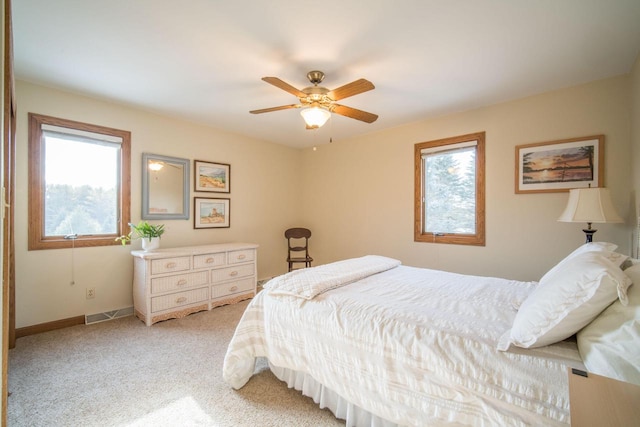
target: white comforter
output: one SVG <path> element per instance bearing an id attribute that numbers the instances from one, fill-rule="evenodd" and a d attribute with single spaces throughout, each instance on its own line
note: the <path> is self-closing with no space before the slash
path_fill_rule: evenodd
<path id="1" fill-rule="evenodd" d="M 518 306 L 531 291 L 536 283 L 460 275 L 446 272 L 399 266 L 358 280 L 329 286 L 312 296 L 293 296 L 291 282 L 277 280 L 253 299 L 243 316 L 227 351 L 223 371 L 224 380 L 236 389 L 242 387 L 253 374 L 256 357 L 267 357 L 273 365 L 306 373 L 350 402 L 380 417 L 401 425 L 424 426 L 452 422 L 468 425 L 560 425 L 569 423 L 567 366 L 583 368 L 575 343 L 566 342 L 534 350 L 514 349 L 508 352 L 496 351 L 496 342 L 511 325 Z"/>

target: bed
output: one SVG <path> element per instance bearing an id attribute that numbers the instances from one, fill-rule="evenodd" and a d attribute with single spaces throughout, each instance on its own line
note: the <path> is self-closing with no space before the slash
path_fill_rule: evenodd
<path id="1" fill-rule="evenodd" d="M 583 329 L 603 311 L 622 307 L 626 317 L 640 315 L 628 312 L 631 279 L 621 268 L 626 261 L 609 246 L 590 244 L 578 249 L 546 274 L 539 283 L 464 275 L 401 265 L 399 261 L 386 257 L 366 256 L 293 272 L 274 278 L 249 304 L 228 347 L 223 369 L 224 381 L 238 390 L 253 376 L 256 358 L 267 358 L 272 372 L 280 379 L 329 409 L 349 426 L 417 426 L 446 424 L 473 425 L 563 425 L 570 423 L 567 368 L 590 369 L 579 349 L 576 332 Z M 640 381 L 640 361 L 629 362 L 624 354 L 613 366 Z M 608 348 L 600 332 L 587 338 L 594 349 Z M 567 282 L 567 274 L 579 270 L 578 290 L 558 281 Z M 633 351 L 634 338 L 613 338 L 623 342 L 623 352 Z M 584 266 L 584 259 L 598 266 L 593 273 Z M 584 305 L 597 314 L 590 318 L 584 314 Z M 566 301 L 559 303 L 553 292 L 563 294 Z M 597 282 L 596 291 L 584 290 Z M 578 310 L 578 320 L 571 314 Z M 607 354 L 604 359 L 616 358 Z"/>

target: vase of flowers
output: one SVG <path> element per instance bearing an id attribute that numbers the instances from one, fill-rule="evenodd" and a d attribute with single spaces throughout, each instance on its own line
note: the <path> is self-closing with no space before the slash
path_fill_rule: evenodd
<path id="1" fill-rule="evenodd" d="M 133 240 L 138 239 L 142 239 L 142 247 L 144 251 L 151 251 L 159 248 L 160 244 L 160 238 L 164 232 L 164 224 L 154 225 L 150 224 L 146 221 L 142 221 L 136 225 L 130 222 L 131 232 L 127 235 L 123 235 L 115 239 L 120 242 L 124 245 Z"/>

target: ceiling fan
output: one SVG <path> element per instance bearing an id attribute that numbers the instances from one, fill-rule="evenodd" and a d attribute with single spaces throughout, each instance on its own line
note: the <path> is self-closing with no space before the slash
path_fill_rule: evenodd
<path id="1" fill-rule="evenodd" d="M 293 104 L 250 111 L 251 115 L 287 109 L 302 108 L 301 114 L 305 120 L 307 129 L 316 129 L 322 126 L 328 120 L 331 112 L 368 123 L 372 123 L 378 119 L 378 115 L 339 104 L 335 102 L 376 88 L 370 81 L 362 78 L 335 89 L 331 90 L 318 85 L 323 81 L 325 76 L 323 72 L 315 70 L 307 73 L 307 77 L 313 85 L 300 90 L 276 77 L 263 77 L 262 80 L 294 95 L 299 99 L 300 104 Z"/>

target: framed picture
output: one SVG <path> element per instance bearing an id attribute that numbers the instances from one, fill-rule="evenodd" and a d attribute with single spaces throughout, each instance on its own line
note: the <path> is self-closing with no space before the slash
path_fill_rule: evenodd
<path id="1" fill-rule="evenodd" d="M 565 192 L 573 188 L 602 187 L 604 174 L 604 135 L 591 136 L 516 146 L 515 155 L 515 193 Z"/>
<path id="2" fill-rule="evenodd" d="M 215 163 L 197 160 L 194 160 L 194 171 L 195 185 L 194 187 L 196 192 L 213 192 L 230 193 L 230 165 L 222 163 Z"/>
<path id="3" fill-rule="evenodd" d="M 194 229 L 207 228 L 230 228 L 230 199 L 224 198 L 196 198 L 194 200 Z"/>

